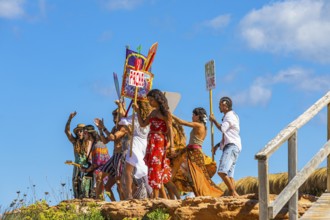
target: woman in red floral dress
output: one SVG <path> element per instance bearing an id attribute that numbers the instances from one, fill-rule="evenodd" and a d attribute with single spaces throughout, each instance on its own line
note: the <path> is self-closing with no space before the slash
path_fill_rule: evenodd
<path id="1" fill-rule="evenodd" d="M 138 114 L 138 118 L 141 128 L 150 124 L 150 130 L 148 136 L 148 140 L 147 145 L 146 154 L 144 159 L 148 168 L 148 180 L 149 184 L 153 189 L 153 198 L 158 198 L 160 189 L 164 190 L 163 184 L 168 182 L 171 178 L 171 170 L 168 164 L 168 160 L 166 157 L 166 150 L 169 146 L 171 154 L 172 152 L 173 141 L 172 126 L 172 118 L 165 95 L 161 91 L 157 89 L 152 89 L 147 95 L 149 103 L 154 109 L 147 117 L 144 121 L 142 118 L 140 112 L 136 104 L 134 107 Z"/>

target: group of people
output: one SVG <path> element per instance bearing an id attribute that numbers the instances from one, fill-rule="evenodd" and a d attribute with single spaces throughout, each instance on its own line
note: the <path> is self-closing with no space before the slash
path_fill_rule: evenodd
<path id="1" fill-rule="evenodd" d="M 181 199 L 181 192 L 173 181 L 179 169 L 186 165 L 184 174 L 196 196 L 213 196 L 218 197 L 224 194 L 212 180 L 205 166 L 202 148 L 203 142 L 207 134 L 207 128 L 206 124 L 208 119 L 222 132 L 222 140 L 213 148 L 214 152 L 218 147 L 223 151 L 217 171 L 229 190 L 231 196 L 239 196 L 235 190 L 234 175 L 235 165 L 241 149 L 239 119 L 237 115 L 232 109 L 232 100 L 228 97 L 220 98 L 219 109 L 224 115 L 220 124 L 212 114 L 208 117 L 205 108 L 195 108 L 192 113 L 192 122 L 186 121 L 172 114 L 169 109 L 168 102 L 163 92 L 157 89 L 152 89 L 147 95 L 148 102 L 138 101 L 132 105 L 136 114 L 128 116 L 124 105 L 120 100 L 115 101 L 118 107 L 112 113 L 114 126 L 110 131 L 105 127 L 103 119 L 95 118 L 94 122 L 95 126 L 91 125 L 78 124 L 71 134 L 70 128 L 71 120 L 75 117 L 76 112 L 71 113 L 65 127 L 65 133 L 73 146 L 75 159 L 72 181 L 73 190 L 75 199 L 89 197 L 103 200 L 104 190 L 112 201 L 116 201 L 111 188 L 116 184 L 120 200 L 151 198 L 160 198 Z M 173 127 L 171 127 L 175 123 L 192 128 L 188 144 L 181 152 L 177 152 L 175 148 Z M 110 158 L 107 144 L 113 141 L 113 152 Z"/>

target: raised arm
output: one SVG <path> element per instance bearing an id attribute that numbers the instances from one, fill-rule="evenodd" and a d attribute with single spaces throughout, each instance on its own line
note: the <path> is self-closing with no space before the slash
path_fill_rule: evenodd
<path id="1" fill-rule="evenodd" d="M 104 125 L 103 120 L 101 120 L 97 118 L 95 118 L 94 121 L 99 130 L 101 141 L 105 144 L 106 144 L 111 141 L 114 141 L 121 138 L 122 137 L 126 134 L 128 133 L 128 128 L 125 126 L 120 126 L 120 128 L 119 130 L 115 132 L 114 129 L 114 127 L 110 133 L 107 128 Z"/>
<path id="2" fill-rule="evenodd" d="M 176 116 L 172 114 L 172 118 L 180 124 L 186 126 L 194 128 L 197 128 L 201 126 L 201 123 L 195 122 L 189 122 L 179 118 Z"/>
<path id="3" fill-rule="evenodd" d="M 104 135 L 103 131 L 107 130 L 106 129 L 104 126 L 104 122 L 102 117 L 102 120 L 98 118 L 95 118 L 94 121 L 94 123 L 97 127 L 99 131 L 100 136 L 100 140 L 105 144 L 106 144 L 110 141 L 107 141 Z"/>
<path id="4" fill-rule="evenodd" d="M 126 134 L 127 134 L 129 130 L 128 130 L 127 126 L 120 126 L 120 129 L 118 131 L 109 133 L 107 129 L 105 127 L 106 131 L 105 129 L 105 134 L 107 134 L 106 140 L 109 141 L 115 141 L 121 138 Z"/>
<path id="5" fill-rule="evenodd" d="M 70 130 L 70 126 L 72 118 L 76 116 L 75 115 L 78 113 L 76 111 L 71 113 L 70 114 L 65 127 L 65 133 L 67 136 L 70 142 L 74 144 L 75 143 L 75 139 L 72 134 Z"/>
<path id="6" fill-rule="evenodd" d="M 119 112 L 118 110 L 118 112 L 120 116 L 120 117 L 124 117 L 126 113 L 125 107 L 125 103 L 120 101 L 121 100 L 116 100 L 115 102 L 118 107 Z"/>

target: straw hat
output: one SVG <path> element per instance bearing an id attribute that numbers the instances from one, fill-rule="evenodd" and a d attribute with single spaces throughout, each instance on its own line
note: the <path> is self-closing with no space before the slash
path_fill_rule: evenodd
<path id="1" fill-rule="evenodd" d="M 92 125 L 86 125 L 85 127 L 84 125 L 84 129 L 83 127 L 84 131 L 87 131 L 89 133 L 97 133 L 97 131 L 96 131 L 94 126 Z"/>
<path id="2" fill-rule="evenodd" d="M 76 129 L 75 127 L 73 131 L 76 135 L 78 131 L 78 130 L 82 130 L 85 126 L 85 124 L 77 124 Z"/>

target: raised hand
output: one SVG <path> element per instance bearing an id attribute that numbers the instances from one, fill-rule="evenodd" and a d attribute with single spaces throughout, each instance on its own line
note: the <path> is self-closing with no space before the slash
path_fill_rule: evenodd
<path id="1" fill-rule="evenodd" d="M 115 103 L 118 107 L 121 103 L 120 100 L 115 100 Z"/>
<path id="2" fill-rule="evenodd" d="M 209 118 L 210 122 L 215 122 L 216 120 L 214 114 L 212 114 L 214 113 L 210 114 Z"/>
<path id="3" fill-rule="evenodd" d="M 133 103 L 132 106 L 132 107 L 136 113 L 137 112 L 139 111 L 139 107 L 138 107 L 137 103 Z"/>
<path id="4" fill-rule="evenodd" d="M 102 120 L 98 118 L 96 118 L 94 119 L 94 123 L 99 129 L 103 129 L 104 127 L 104 122 L 102 117 Z"/>
<path id="5" fill-rule="evenodd" d="M 75 110 L 74 112 L 70 113 L 69 119 L 70 117 L 70 119 L 74 118 L 77 113 Z"/>

